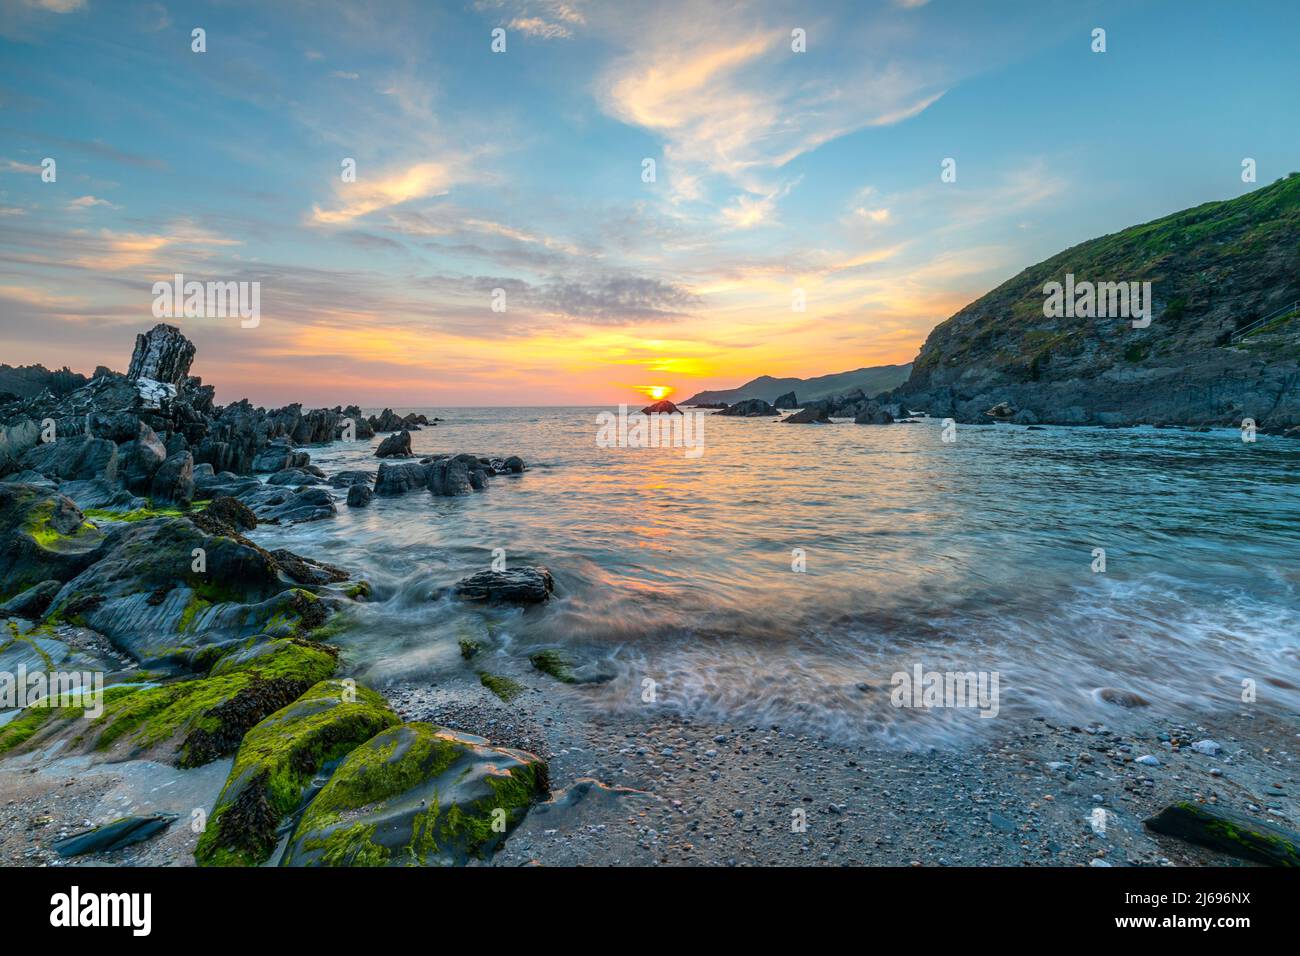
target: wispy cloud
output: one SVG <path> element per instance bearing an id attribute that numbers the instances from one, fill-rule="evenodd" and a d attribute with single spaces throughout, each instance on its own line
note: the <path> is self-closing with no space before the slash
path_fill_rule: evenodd
<path id="1" fill-rule="evenodd" d="M 335 189 L 335 203 L 332 208 L 313 207 L 312 222 L 324 225 L 347 223 L 378 210 L 402 204 L 411 200 L 445 194 L 458 179 L 452 163 L 445 162 L 424 162 L 370 179 L 363 170 L 358 172 L 357 182 L 340 182 Z"/>

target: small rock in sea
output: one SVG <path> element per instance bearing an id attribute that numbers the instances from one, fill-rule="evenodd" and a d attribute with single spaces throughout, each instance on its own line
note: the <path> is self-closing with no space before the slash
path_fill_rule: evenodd
<path id="1" fill-rule="evenodd" d="M 1105 687 L 1096 691 L 1097 697 L 1104 702 L 1128 709 L 1148 706 L 1148 701 L 1134 692 L 1116 688 Z"/>
<path id="2" fill-rule="evenodd" d="M 860 682 L 856 685 L 856 689 L 861 692 L 865 693 L 869 692 L 871 688 L 869 684 L 865 682 Z"/>
<path id="3" fill-rule="evenodd" d="M 349 487 L 347 495 L 347 503 L 349 507 L 357 508 L 368 506 L 371 502 L 374 496 L 372 489 L 366 485 L 360 484 L 354 484 Z"/>
<path id="4" fill-rule="evenodd" d="M 392 434 L 382 440 L 375 453 L 377 457 L 383 458 L 392 457 L 411 457 L 411 438 L 408 430 L 404 429 L 400 432 Z"/>
<path id="5" fill-rule="evenodd" d="M 485 570 L 461 580 L 455 587 L 455 593 L 460 599 L 498 603 L 531 604 L 544 602 L 550 598 L 554 585 L 551 575 L 544 567 L 523 567 L 503 571 Z"/>
<path id="6" fill-rule="evenodd" d="M 1142 755 L 1135 759 L 1135 763 L 1151 766 L 1157 766 L 1161 763 L 1157 757 L 1147 754 L 1149 755 Z"/>
<path id="7" fill-rule="evenodd" d="M 1191 749 L 1198 753 L 1209 756 L 1216 756 L 1222 747 L 1215 741 L 1208 739 L 1203 739 L 1192 744 Z"/>

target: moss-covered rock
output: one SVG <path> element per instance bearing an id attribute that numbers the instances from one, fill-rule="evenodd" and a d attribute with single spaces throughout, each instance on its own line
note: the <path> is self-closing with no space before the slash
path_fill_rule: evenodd
<path id="1" fill-rule="evenodd" d="M 531 655 L 529 659 L 534 668 L 564 683 L 575 683 L 573 671 L 574 662 L 557 649 L 547 649 Z"/>
<path id="2" fill-rule="evenodd" d="M 339 866 L 460 865 L 472 858 L 487 858 L 526 814 L 533 801 L 548 790 L 547 764 L 535 756 L 520 751 L 488 746 L 485 740 L 420 723 L 406 723 L 385 731 L 351 752 L 306 809 L 289 842 L 282 864 Z"/>
<path id="3" fill-rule="evenodd" d="M 524 686 L 511 678 L 501 675 L 496 675 L 485 671 L 479 673 L 480 683 L 503 701 L 508 703 L 526 690 Z"/>
<path id="4" fill-rule="evenodd" d="M 4 601 L 46 580 L 68 581 L 96 560 L 106 538 L 104 532 L 89 522 L 69 498 L 32 485 L 0 482 L 0 601 Z"/>
<path id="5" fill-rule="evenodd" d="M 1182 839 L 1225 854 L 1267 865 L 1293 868 L 1300 866 L 1300 834 L 1225 808 L 1184 801 L 1167 807 L 1157 815 L 1144 821 L 1146 827 L 1157 833 Z"/>
<path id="6" fill-rule="evenodd" d="M 200 865 L 259 865 L 270 857 L 277 841 L 276 830 L 283 818 L 298 808 L 318 771 L 399 720 L 379 694 L 338 678 L 319 682 L 294 702 L 270 715 L 248 732 L 238 750 L 235 763 L 194 853 Z"/>
<path id="7" fill-rule="evenodd" d="M 175 761 L 181 767 L 196 767 L 235 751 L 246 733 L 264 718 L 295 700 L 310 687 L 331 675 L 336 667 L 336 650 L 301 640 L 278 640 L 268 644 L 251 646 L 247 655 L 228 665 L 220 660 L 209 676 L 143 688 L 105 705 L 104 714 L 96 720 L 95 749 L 113 749 L 128 757 L 152 754 Z"/>

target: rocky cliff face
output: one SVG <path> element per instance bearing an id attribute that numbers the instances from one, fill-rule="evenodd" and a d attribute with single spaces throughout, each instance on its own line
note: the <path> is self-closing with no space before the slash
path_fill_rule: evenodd
<path id="1" fill-rule="evenodd" d="M 1078 245 L 1023 271 L 935 328 L 918 355 L 908 382 L 893 393 L 914 407 L 962 421 L 989 420 L 988 409 L 1005 402 L 1013 420 L 1074 424 L 1238 424 L 1247 416 L 1269 430 L 1300 424 L 1300 320 L 1289 306 L 1300 300 L 1300 174 L 1293 175 L 1233 200 L 1210 203 Z M 1045 283 L 1065 283 L 1067 273 L 1077 282 L 1150 282 L 1153 305 L 1147 328 L 1120 317 L 1044 317 Z M 1239 334 L 1273 312 L 1278 314 L 1261 328 Z"/>

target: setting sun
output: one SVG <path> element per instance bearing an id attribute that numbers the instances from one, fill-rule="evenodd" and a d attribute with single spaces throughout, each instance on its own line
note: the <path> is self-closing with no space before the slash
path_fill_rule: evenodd
<path id="1" fill-rule="evenodd" d="M 655 401 L 663 400 L 674 391 L 674 387 L 659 385 L 643 385 L 634 387 L 638 391 Z"/>

